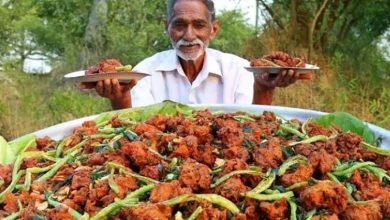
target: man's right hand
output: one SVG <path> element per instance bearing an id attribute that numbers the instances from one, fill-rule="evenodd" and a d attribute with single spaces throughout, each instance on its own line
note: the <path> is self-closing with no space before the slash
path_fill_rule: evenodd
<path id="1" fill-rule="evenodd" d="M 131 101 L 130 90 L 136 85 L 136 81 L 134 80 L 133 80 L 128 83 L 121 83 L 116 79 L 106 79 L 104 80 L 99 81 L 96 83 L 81 83 L 80 85 L 80 89 L 91 89 L 95 88 L 98 94 L 103 97 L 108 98 L 111 102 L 113 109 L 118 109 L 127 108 L 131 107 Z"/>

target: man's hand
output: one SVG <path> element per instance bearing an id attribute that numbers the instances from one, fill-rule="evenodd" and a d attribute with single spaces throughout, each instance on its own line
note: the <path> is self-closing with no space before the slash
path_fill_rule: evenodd
<path id="1" fill-rule="evenodd" d="M 292 70 L 285 70 L 278 74 L 271 74 L 267 73 L 261 74 L 256 74 L 255 77 L 255 83 L 259 86 L 269 88 L 282 87 L 286 87 L 296 82 L 299 77 L 299 73 L 296 73 Z"/>
<path id="2" fill-rule="evenodd" d="M 80 86 L 81 89 L 91 89 L 95 88 L 98 94 L 103 97 L 108 98 L 111 102 L 113 109 L 119 109 L 131 107 L 131 101 L 130 90 L 136 85 L 136 81 L 134 80 L 133 80 L 128 83 L 121 83 L 116 79 L 107 79 L 99 81 L 96 83 L 81 83 Z"/>
<path id="3" fill-rule="evenodd" d="M 267 73 L 261 74 L 255 74 L 254 93 L 253 104 L 264 104 L 269 105 L 273 102 L 272 101 L 273 92 L 276 87 L 286 87 L 296 82 L 299 77 L 299 73 L 296 73 L 292 70 L 285 70 L 278 74 L 271 74 Z"/>

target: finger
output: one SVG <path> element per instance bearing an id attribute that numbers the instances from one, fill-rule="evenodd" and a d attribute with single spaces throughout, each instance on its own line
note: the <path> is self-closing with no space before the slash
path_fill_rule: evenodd
<path id="1" fill-rule="evenodd" d="M 79 88 L 82 89 L 94 89 L 96 87 L 97 83 L 95 82 L 82 82 L 84 83 L 80 83 Z"/>
<path id="2" fill-rule="evenodd" d="M 260 74 L 256 74 L 255 77 L 255 83 L 258 85 L 268 87 L 274 87 L 273 79 L 272 81 L 270 78 L 270 74 L 268 73 L 264 73 Z"/>
<path id="3" fill-rule="evenodd" d="M 128 83 L 125 83 L 121 84 L 121 88 L 122 94 L 124 94 L 128 92 L 136 85 L 137 81 L 136 80 L 132 80 Z"/>
<path id="4" fill-rule="evenodd" d="M 300 73 L 299 75 L 299 79 L 305 80 L 309 80 L 313 78 L 314 76 L 314 74 L 310 72 L 303 72 L 305 73 Z"/>
<path id="5" fill-rule="evenodd" d="M 294 72 L 296 71 L 290 70 L 289 70 L 286 77 L 286 86 L 290 85 L 296 82 L 296 81 L 299 77 L 299 73 Z"/>
<path id="6" fill-rule="evenodd" d="M 105 79 L 104 82 L 104 95 L 106 96 L 110 96 L 112 94 L 112 90 L 111 81 L 110 79 Z"/>
<path id="7" fill-rule="evenodd" d="M 119 81 L 116 79 L 111 79 L 112 93 L 115 96 L 119 96 L 121 94 L 121 90 Z"/>
<path id="8" fill-rule="evenodd" d="M 101 80 L 97 82 L 96 90 L 97 92 L 100 96 L 104 96 L 104 88 L 103 81 Z"/>
<path id="9" fill-rule="evenodd" d="M 281 74 L 280 80 L 277 82 L 277 86 L 280 87 L 285 87 L 291 84 L 292 80 L 293 77 L 294 79 L 294 71 L 290 70 L 284 70 Z"/>
<path id="10" fill-rule="evenodd" d="M 284 70 L 283 71 L 279 73 L 277 77 L 272 81 L 275 86 L 276 87 L 280 87 L 282 86 L 284 81 L 287 74 L 287 72 L 288 71 Z"/>

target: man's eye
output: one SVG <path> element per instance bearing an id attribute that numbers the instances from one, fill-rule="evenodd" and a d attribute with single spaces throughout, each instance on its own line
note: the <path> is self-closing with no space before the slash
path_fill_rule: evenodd
<path id="1" fill-rule="evenodd" d="M 185 24 L 181 22 L 176 22 L 178 23 L 173 23 L 173 27 L 184 27 L 185 25 Z"/>
<path id="2" fill-rule="evenodd" d="M 206 23 L 202 22 L 196 22 L 194 25 L 194 27 L 198 29 L 204 28 L 208 25 Z"/>
<path id="3" fill-rule="evenodd" d="M 196 23 L 195 28 L 199 29 L 202 28 L 203 28 L 207 25 L 201 24 L 197 24 Z"/>

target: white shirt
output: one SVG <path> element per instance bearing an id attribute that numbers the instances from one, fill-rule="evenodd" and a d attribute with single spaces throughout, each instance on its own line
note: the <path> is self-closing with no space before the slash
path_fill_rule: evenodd
<path id="1" fill-rule="evenodd" d="M 138 81 L 137 85 L 131 90 L 132 102 L 133 107 L 149 105 L 167 100 L 170 100 L 187 104 L 214 104 L 218 103 L 233 104 L 251 104 L 253 97 L 253 86 L 254 80 L 253 73 L 247 71 L 243 68 L 250 65 L 248 61 L 235 55 L 221 52 L 220 51 L 207 48 L 205 58 L 202 69 L 192 84 L 185 75 L 178 58 L 174 50 L 163 51 L 147 58 L 134 67 L 134 71 L 150 74 L 148 76 Z"/>

